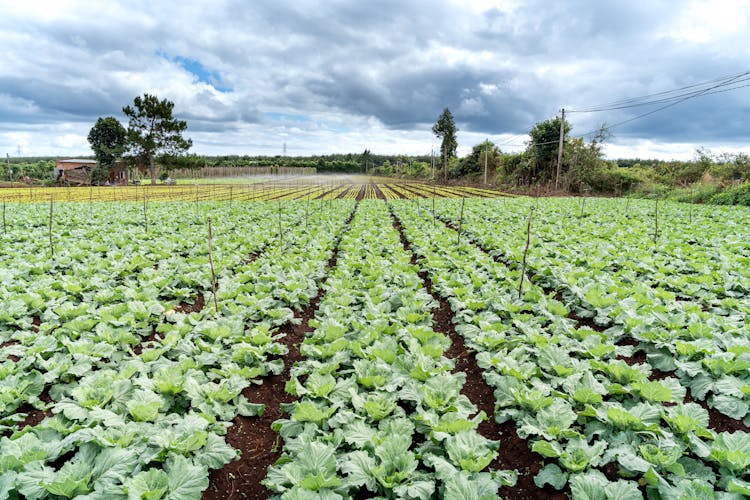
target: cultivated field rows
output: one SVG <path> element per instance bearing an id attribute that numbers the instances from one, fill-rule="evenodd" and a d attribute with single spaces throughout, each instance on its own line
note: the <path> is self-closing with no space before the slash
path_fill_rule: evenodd
<path id="1" fill-rule="evenodd" d="M 138 201 L 158 202 L 181 201 L 203 202 L 210 201 L 271 201 L 353 199 L 384 199 L 475 196 L 484 197 L 504 196 L 500 191 L 490 189 L 462 186 L 442 186 L 423 182 L 364 176 L 318 176 L 287 176 L 255 178 L 251 177 L 242 177 L 226 179 L 217 179 L 215 183 L 206 182 L 192 183 L 185 181 L 175 185 L 158 184 L 73 187 L 48 187 L 8 188 L 0 190 L 0 202 L 9 203 L 76 202 L 80 203 Z"/>
<path id="2" fill-rule="evenodd" d="M 150 498 L 250 498 L 277 495 L 283 498 L 644 498 L 739 498 L 750 493 L 750 415 L 750 338 L 747 324 L 750 215 L 740 209 L 659 204 L 658 228 L 652 201 L 548 199 L 508 198 L 433 198 L 429 186 L 372 184 L 353 189 L 341 185 L 338 202 L 299 196 L 297 201 L 245 203 L 234 197 L 223 202 L 150 203 L 148 195 L 136 203 L 54 203 L 51 226 L 49 203 L 9 204 L 0 261 L 0 493 L 13 497 Z M 529 251 L 524 260 L 528 218 L 533 206 Z M 377 201 L 362 193 L 378 193 L 393 201 Z"/>

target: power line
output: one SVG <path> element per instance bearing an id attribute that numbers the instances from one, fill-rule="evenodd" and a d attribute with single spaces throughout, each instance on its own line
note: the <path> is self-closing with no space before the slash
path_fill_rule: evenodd
<path id="1" fill-rule="evenodd" d="M 750 80 L 750 71 L 745 71 L 736 74 L 671 90 L 630 98 L 623 99 L 602 104 L 571 110 L 568 112 L 577 113 L 584 113 L 608 111 L 671 102 L 704 95 L 717 88 L 731 86 L 726 91 L 744 87 L 736 84 Z"/>
<path id="2" fill-rule="evenodd" d="M 740 79 L 744 75 L 750 75 L 750 72 L 746 72 L 733 77 L 728 80 L 724 80 L 720 83 L 718 83 L 699 92 L 691 93 L 680 99 L 672 102 L 666 105 L 628 119 L 616 123 L 605 127 L 610 130 L 614 128 L 653 114 L 693 98 L 712 93 L 713 90 L 728 85 L 731 81 Z M 598 132 L 599 128 L 581 135 L 586 136 Z M 741 81 L 747 80 L 749 78 L 743 78 Z M 724 91 L 733 90 L 731 89 L 724 89 Z"/>
<path id="3" fill-rule="evenodd" d="M 603 104 L 565 111 L 572 113 L 588 113 L 610 111 L 661 104 L 666 104 L 657 108 L 628 119 L 606 126 L 607 129 L 615 128 L 666 109 L 691 99 L 702 96 L 727 92 L 743 88 L 750 87 L 750 83 L 743 83 L 750 81 L 750 70 L 678 88 L 635 97 L 622 99 Z M 516 147 L 525 146 L 539 146 L 559 143 L 557 140 L 540 143 L 529 142 L 515 143 L 516 140 L 527 135 L 527 133 L 517 135 L 496 144 L 498 146 Z M 578 137 L 584 137 L 600 132 L 601 127 L 587 132 Z"/>

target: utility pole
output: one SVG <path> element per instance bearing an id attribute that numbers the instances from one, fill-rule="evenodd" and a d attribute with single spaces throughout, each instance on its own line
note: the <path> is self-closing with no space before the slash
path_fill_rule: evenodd
<path id="1" fill-rule="evenodd" d="M 487 156 L 488 152 L 488 139 L 486 139 L 485 142 L 485 148 L 484 169 L 484 184 L 487 185 L 488 164 Z"/>
<path id="2" fill-rule="evenodd" d="M 558 150 L 557 170 L 556 174 L 555 185 L 555 189 L 557 192 L 559 185 L 559 181 L 563 156 L 564 129 L 565 119 L 565 112 L 564 108 L 561 109 L 562 115 L 560 125 L 559 143 Z"/>

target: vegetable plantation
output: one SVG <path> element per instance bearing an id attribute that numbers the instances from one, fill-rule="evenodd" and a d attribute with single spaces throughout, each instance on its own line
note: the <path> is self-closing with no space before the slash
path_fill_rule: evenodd
<path id="1" fill-rule="evenodd" d="M 275 196 L 227 184 L 196 200 L 194 186 L 185 187 L 187 195 L 158 201 L 153 190 L 109 202 L 83 187 L 69 202 L 42 197 L 4 202 L 0 262 L 0 498 L 185 498 L 428 498 L 738 499 L 750 496 L 750 218 L 747 208 L 694 206 L 650 200 L 494 197 L 488 192 L 406 183 L 361 182 L 332 196 L 319 184 L 279 186 Z"/>

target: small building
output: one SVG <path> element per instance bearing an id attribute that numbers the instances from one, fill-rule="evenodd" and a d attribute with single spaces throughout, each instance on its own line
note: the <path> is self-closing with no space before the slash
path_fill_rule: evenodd
<path id="1" fill-rule="evenodd" d="M 57 159 L 54 170 L 54 181 L 60 183 L 70 185 L 89 185 L 91 182 L 91 175 L 97 164 L 96 160 L 86 159 Z M 109 184 L 127 184 L 129 180 L 128 171 L 127 167 L 121 162 L 117 161 L 114 166 L 110 167 L 106 182 Z"/>

